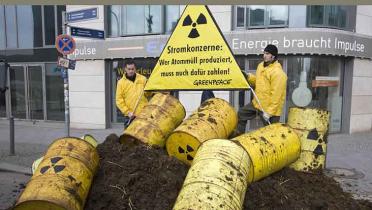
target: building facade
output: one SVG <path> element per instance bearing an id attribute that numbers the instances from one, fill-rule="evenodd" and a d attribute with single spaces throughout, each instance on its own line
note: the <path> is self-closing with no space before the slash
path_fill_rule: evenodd
<path id="1" fill-rule="evenodd" d="M 64 121 L 64 112 L 63 81 L 56 67 L 56 60 L 58 56 L 55 46 L 55 39 L 57 35 L 62 33 L 62 11 L 65 11 L 66 6 L 14 5 L 0 5 L 0 59 L 10 64 L 7 81 L 8 91 L 4 94 L 0 93 L 0 118 L 4 118 L 9 117 L 11 113 L 16 119 L 25 120 L 60 121 Z"/>
<path id="2" fill-rule="evenodd" d="M 279 47 L 279 60 L 288 76 L 286 102 L 281 119 L 285 123 L 289 108 L 308 100 L 307 106 L 331 110 L 330 131 L 348 133 L 372 130 L 372 71 L 370 67 L 372 62 L 372 16 L 368 13 L 372 7 L 367 5 L 343 6 L 269 5 L 210 5 L 209 8 L 242 70 L 254 73 L 258 64 L 262 59 L 262 50 L 269 42 Z M 174 28 L 185 7 L 184 5 L 91 5 L 87 6 L 67 5 L 66 10 L 70 12 L 93 8 L 97 8 L 98 14 L 96 19 L 68 23 L 72 26 L 101 30 L 105 31 L 105 40 L 96 40 L 76 37 L 77 48 L 70 58 L 78 60 L 75 71 L 69 71 L 71 126 L 77 128 L 106 128 L 116 124 L 121 124 L 122 115 L 115 105 L 116 82 L 123 74 L 123 65 L 126 58 L 134 58 L 138 66 L 138 72 L 148 77 L 151 73 L 169 36 Z M 250 102 L 251 96 L 249 91 L 215 91 L 215 95 L 229 101 L 236 108 Z M 201 91 L 179 91 L 178 96 L 189 114 L 200 105 Z M 302 86 L 310 90 L 312 95 L 307 98 L 296 98 L 293 93 Z M 48 120 L 48 103 L 54 104 L 45 100 L 43 120 Z M 259 119 L 248 124 L 250 130 L 260 126 Z M 8 101 L 4 111 L 14 107 L 12 99 Z M 33 118 L 32 104 L 30 104 L 28 114 L 29 119 Z"/>

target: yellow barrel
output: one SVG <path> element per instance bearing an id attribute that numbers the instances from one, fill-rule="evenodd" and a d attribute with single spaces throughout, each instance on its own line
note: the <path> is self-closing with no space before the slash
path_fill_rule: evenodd
<path id="1" fill-rule="evenodd" d="M 226 139 L 233 132 L 237 125 L 237 114 L 234 108 L 225 100 L 218 98 L 212 98 L 207 100 L 171 133 L 167 139 L 166 144 L 166 148 L 169 155 L 173 156 L 187 164 L 191 164 L 191 163 L 200 144 L 205 141 L 211 139 Z"/>
<path id="2" fill-rule="evenodd" d="M 236 142 L 230 140 L 218 139 L 212 139 L 202 143 L 189 170 L 181 190 L 174 206 L 173 210 L 204 209 L 226 209 L 235 210 L 242 209 L 243 204 L 248 182 L 247 178 L 252 166 L 247 152 Z"/>
<path id="3" fill-rule="evenodd" d="M 247 177 L 249 181 L 256 181 L 282 169 L 283 167 L 287 166 L 297 160 L 300 155 L 300 141 L 298 136 L 295 131 L 285 124 L 277 123 L 261 128 L 255 131 L 241 135 L 233 139 L 238 141 L 245 149 L 249 155 L 253 165 L 253 173 L 251 177 Z"/>
<path id="4" fill-rule="evenodd" d="M 314 173 L 320 173 L 325 166 L 326 159 L 327 141 L 329 122 L 330 114 L 328 111 L 319 109 L 311 108 L 301 108 L 293 107 L 289 109 L 288 120 L 288 125 L 296 130 L 294 131 L 299 135 L 301 142 L 301 154 L 299 159 L 294 163 L 290 167 L 296 170 L 305 172 Z"/>
<path id="5" fill-rule="evenodd" d="M 96 148 L 88 142 L 78 138 L 69 137 L 55 140 L 49 147 L 37 169 L 16 203 L 15 209 L 64 209 L 79 210 L 83 209 L 85 201 L 89 191 L 93 177 L 96 172 L 98 167 L 99 157 Z"/>
<path id="6" fill-rule="evenodd" d="M 133 121 L 124 131 L 124 134 L 119 138 L 122 143 L 129 139 L 136 139 L 148 144 L 157 146 L 164 147 L 167 136 L 181 123 L 185 116 L 185 110 L 179 100 L 172 96 L 167 94 L 157 93 L 153 97 L 140 113 Z"/>

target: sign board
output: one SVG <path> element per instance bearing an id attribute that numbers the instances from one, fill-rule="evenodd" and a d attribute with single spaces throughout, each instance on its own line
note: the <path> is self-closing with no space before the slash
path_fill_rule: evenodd
<path id="1" fill-rule="evenodd" d="M 92 29 L 81 28 L 77 27 L 70 27 L 71 29 L 71 35 L 73 36 L 89 38 L 104 39 L 104 31 Z"/>
<path id="2" fill-rule="evenodd" d="M 57 66 L 62 67 L 68 69 L 75 70 L 76 62 L 75 60 L 71 60 L 66 58 L 60 57 L 58 57 L 58 59 Z"/>
<path id="3" fill-rule="evenodd" d="M 272 43 L 278 44 L 279 55 L 321 55 L 355 57 L 372 59 L 372 36 L 367 36 L 356 33 L 333 29 L 315 28 L 279 28 L 274 30 L 270 29 L 235 31 L 224 32 L 224 36 L 234 55 L 240 55 L 244 56 L 251 55 L 262 55 L 265 44 Z M 170 35 L 152 35 L 150 36 L 140 36 L 122 37 L 115 39 L 107 39 L 101 42 L 97 40 L 86 41 L 77 43 L 77 48 L 70 57 L 76 59 L 101 59 L 124 58 L 130 57 L 133 58 L 159 57 Z M 347 50 L 350 45 L 345 42 L 355 42 L 355 40 L 363 51 Z M 305 39 L 305 45 L 302 44 Z"/>
<path id="4" fill-rule="evenodd" d="M 67 22 L 75 22 L 80 21 L 93 19 L 97 19 L 98 17 L 98 8 L 90 8 L 92 9 L 87 9 L 83 10 L 68 12 L 67 15 Z"/>
<path id="5" fill-rule="evenodd" d="M 64 34 L 60 35 L 58 35 L 56 39 L 56 47 L 57 51 L 64 55 L 67 55 L 73 53 L 76 47 L 76 44 L 74 40 L 71 36 Z"/>
<path id="6" fill-rule="evenodd" d="M 168 40 L 152 73 L 145 87 L 145 90 L 197 90 L 212 89 L 216 90 L 237 89 L 247 89 L 249 86 L 240 69 L 230 49 L 220 31 L 207 6 L 201 5 L 188 5 L 180 18 L 174 31 Z"/>

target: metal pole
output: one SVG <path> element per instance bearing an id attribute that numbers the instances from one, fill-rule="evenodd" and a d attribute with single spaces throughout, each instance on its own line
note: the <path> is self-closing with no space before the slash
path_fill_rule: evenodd
<path id="1" fill-rule="evenodd" d="M 10 155 L 15 155 L 15 149 L 14 134 L 14 118 L 11 114 L 9 118 L 9 119 L 10 139 Z"/>
<path id="2" fill-rule="evenodd" d="M 65 112 L 65 132 L 67 137 L 71 136 L 70 135 L 70 124 L 69 105 L 69 86 L 68 73 L 68 69 L 62 68 L 61 67 L 62 76 L 63 74 L 64 84 L 64 94 Z M 62 15 L 62 34 L 66 34 L 67 23 L 66 22 L 66 14 L 63 10 Z M 65 58 L 67 58 L 66 54 L 62 56 Z"/>

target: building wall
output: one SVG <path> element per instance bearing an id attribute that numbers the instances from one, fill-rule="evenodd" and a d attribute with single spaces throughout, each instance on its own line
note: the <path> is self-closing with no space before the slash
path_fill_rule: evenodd
<path id="1" fill-rule="evenodd" d="M 74 71 L 70 70 L 69 73 L 69 81 L 70 89 L 69 93 L 70 101 L 70 123 L 72 128 L 83 128 L 102 129 L 107 127 L 106 118 L 106 111 L 105 94 L 109 94 L 109 90 L 105 90 L 105 65 L 104 60 L 96 60 L 94 61 L 77 61 L 76 67 Z M 84 5 L 69 5 L 66 9 L 67 12 L 97 7 L 98 9 L 98 19 L 69 23 L 70 25 L 78 27 L 94 29 L 100 30 L 104 30 L 104 6 L 100 5 L 92 5 L 88 6 Z M 88 40 L 84 38 L 77 38 L 73 38 L 78 42 Z"/>
<path id="2" fill-rule="evenodd" d="M 372 70 L 371 68 L 372 64 L 372 60 L 368 59 L 358 59 L 354 59 L 352 90 L 351 105 L 350 128 L 349 132 L 351 133 L 365 131 L 372 131 Z M 362 6 L 357 6 L 356 25 L 356 33 L 365 35 L 372 36 L 372 14 L 369 12 L 372 10 L 372 6 L 360 5 Z"/>

